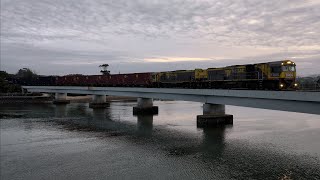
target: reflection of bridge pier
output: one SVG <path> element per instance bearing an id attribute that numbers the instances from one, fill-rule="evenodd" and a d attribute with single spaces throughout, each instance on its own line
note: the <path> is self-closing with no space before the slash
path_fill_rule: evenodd
<path id="1" fill-rule="evenodd" d="M 205 158 L 206 157 L 221 157 L 222 154 L 225 148 L 225 132 L 228 127 L 232 127 L 232 125 L 227 126 L 218 127 L 210 128 L 203 128 L 203 139 L 202 148 L 204 151 Z"/>
<path id="2" fill-rule="evenodd" d="M 150 136 L 152 134 L 153 128 L 153 115 L 147 114 L 143 115 L 137 115 L 137 126 L 138 134 L 139 134 L 143 136 Z"/>
<path id="3" fill-rule="evenodd" d="M 65 104 L 56 104 L 55 111 L 55 117 L 66 117 L 67 115 L 67 105 Z"/>
<path id="4" fill-rule="evenodd" d="M 198 115 L 197 118 L 197 126 L 200 127 L 209 127 L 222 125 L 229 124 L 233 124 L 233 115 L 231 115 L 225 114 L 225 105 L 217 104 L 209 104 L 207 103 L 203 105 L 203 115 Z"/>
<path id="5" fill-rule="evenodd" d="M 92 111 L 92 117 L 94 121 L 104 121 L 109 119 L 106 117 L 109 117 L 109 112 L 107 112 L 107 109 L 98 108 L 94 108 Z"/>
<path id="6" fill-rule="evenodd" d="M 207 147 L 211 147 L 215 148 L 214 146 L 221 144 L 224 144 L 225 134 L 226 129 L 229 127 L 231 128 L 232 126 L 233 125 L 225 127 L 226 126 L 211 128 L 203 128 L 203 145 Z"/>
<path id="7" fill-rule="evenodd" d="M 118 131 L 121 126 L 121 125 L 119 122 L 113 121 L 111 116 L 110 109 L 108 108 L 93 108 L 92 113 L 92 119 L 89 119 L 88 121 L 88 125 L 92 128 L 94 128 L 100 130 L 105 130 Z"/>

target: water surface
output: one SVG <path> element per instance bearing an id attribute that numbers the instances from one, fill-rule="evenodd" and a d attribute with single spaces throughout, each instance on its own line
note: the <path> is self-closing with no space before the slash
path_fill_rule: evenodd
<path id="1" fill-rule="evenodd" d="M 159 116 L 133 116 L 131 111 L 136 102 L 111 102 L 107 109 L 91 110 L 86 103 L 77 103 L 66 105 L 1 105 L 0 113 L 19 114 L 23 117 L 1 119 L 1 179 L 279 179 L 286 176 L 295 179 L 320 179 L 320 116 L 306 114 L 230 106 L 226 106 L 227 113 L 234 115 L 234 126 L 205 129 L 196 128 L 196 115 L 202 114 L 202 105 L 198 103 L 179 101 L 155 101 L 155 105 L 159 106 Z"/>

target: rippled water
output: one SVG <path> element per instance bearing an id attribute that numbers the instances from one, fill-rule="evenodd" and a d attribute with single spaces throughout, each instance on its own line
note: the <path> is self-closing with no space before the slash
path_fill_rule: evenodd
<path id="1" fill-rule="evenodd" d="M 198 103 L 170 101 L 155 101 L 155 105 L 159 106 L 159 116 L 133 116 L 131 111 L 136 102 L 111 102 L 108 108 L 101 110 L 93 110 L 88 108 L 88 104 L 82 103 L 56 106 L 52 105 L 13 105 L 0 107 L 0 112 L 19 116 L 15 117 L 1 119 L 1 179 L 280 179 L 284 177 L 289 177 L 293 179 L 320 179 L 320 115 L 313 115 L 230 106 L 226 106 L 227 114 L 234 114 L 234 122 L 233 126 L 205 129 L 196 128 L 196 115 L 202 114 L 202 105 Z"/>

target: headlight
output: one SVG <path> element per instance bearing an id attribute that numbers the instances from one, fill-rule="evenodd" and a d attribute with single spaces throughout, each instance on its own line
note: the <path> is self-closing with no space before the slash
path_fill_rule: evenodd
<path id="1" fill-rule="evenodd" d="M 284 86 L 284 84 L 280 84 L 280 87 L 283 88 Z"/>
<path id="2" fill-rule="evenodd" d="M 299 85 L 296 83 L 294 83 L 294 86 L 297 87 Z"/>

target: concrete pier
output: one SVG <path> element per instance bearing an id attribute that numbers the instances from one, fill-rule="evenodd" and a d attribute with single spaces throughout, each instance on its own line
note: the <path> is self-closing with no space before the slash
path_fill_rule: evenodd
<path id="1" fill-rule="evenodd" d="M 70 100 L 67 100 L 67 93 L 55 93 L 55 99 L 53 100 L 53 104 L 69 104 L 70 102 Z"/>
<path id="2" fill-rule="evenodd" d="M 233 124 L 233 115 L 231 115 L 225 114 L 225 105 L 217 104 L 211 104 L 205 103 L 203 106 L 203 115 L 198 115 L 197 118 L 197 126 L 200 127 L 211 127 L 229 124 Z"/>
<path id="3" fill-rule="evenodd" d="M 109 103 L 106 103 L 106 95 L 93 95 L 92 97 L 92 101 L 93 102 L 89 103 L 89 108 L 103 108 L 107 107 Z"/>
<path id="4" fill-rule="evenodd" d="M 137 106 L 135 107 L 133 107 L 133 113 L 134 115 L 143 114 L 158 114 L 158 108 L 157 106 L 153 106 L 153 99 L 151 98 L 138 98 L 137 101 Z"/>

